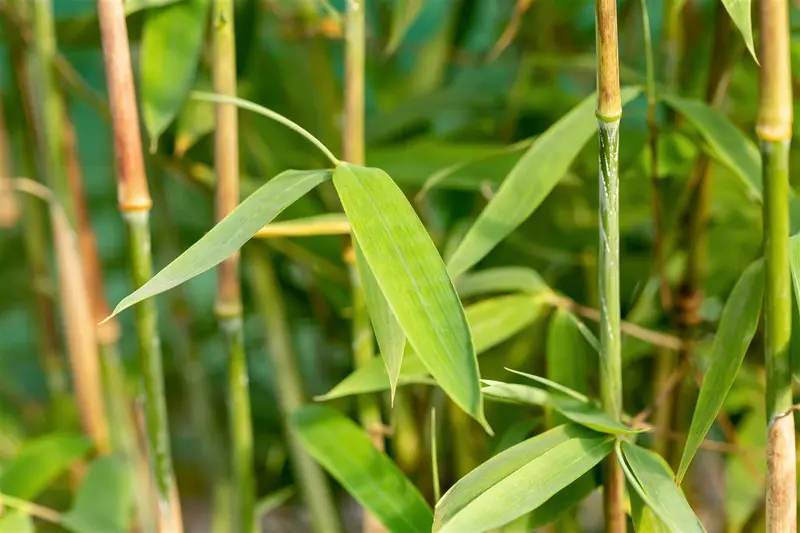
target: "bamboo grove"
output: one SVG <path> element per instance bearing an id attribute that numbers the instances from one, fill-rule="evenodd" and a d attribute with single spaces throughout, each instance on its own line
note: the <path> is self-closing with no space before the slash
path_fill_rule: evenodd
<path id="1" fill-rule="evenodd" d="M 795 195 L 794 90 L 800 70 L 800 6 L 788 0 L 47 0 L 0 0 L 0 533 L 102 533 L 345 533 L 796 532 L 798 506 L 797 448 L 794 395 L 800 388 L 800 206 Z"/>

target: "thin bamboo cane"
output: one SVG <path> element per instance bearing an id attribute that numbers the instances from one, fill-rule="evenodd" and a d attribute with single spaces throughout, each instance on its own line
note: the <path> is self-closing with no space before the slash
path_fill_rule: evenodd
<path id="1" fill-rule="evenodd" d="M 309 510 L 314 530 L 319 533 L 341 533 L 342 527 L 330 486 L 323 470 L 305 450 L 291 422 L 291 415 L 305 403 L 305 396 L 293 349 L 285 307 L 274 269 L 265 247 L 245 249 L 245 262 L 252 290 L 265 324 L 268 349 L 275 377 L 274 381 L 293 468 L 303 499 Z"/>
<path id="2" fill-rule="evenodd" d="M 596 114 L 598 121 L 599 155 L 599 196 L 600 200 L 599 221 L 600 232 L 599 253 L 599 297 L 601 313 L 600 330 L 601 356 L 601 397 L 604 409 L 612 417 L 619 419 L 622 414 L 621 344 L 619 286 L 619 204 L 618 177 L 619 126 L 622 113 L 619 75 L 616 0 L 595 0 L 597 52 L 597 101 Z M 604 496 L 606 531 L 610 533 L 624 533 L 626 529 L 626 518 L 624 505 L 625 491 L 623 474 L 614 456 L 610 455 L 605 463 Z"/>
<path id="3" fill-rule="evenodd" d="M 152 277 L 152 260 L 149 215 L 151 202 L 142 153 L 140 130 L 124 10 L 121 0 L 98 0 L 98 14 L 114 134 L 118 184 L 118 205 L 128 230 L 133 288 L 139 288 Z M 135 313 L 144 399 L 145 422 L 150 460 L 158 496 L 160 528 L 162 532 L 181 532 L 183 528 L 178 493 L 172 466 L 160 343 L 155 302 L 151 299 L 138 304 L 134 309 Z"/>
<path id="4" fill-rule="evenodd" d="M 217 267 L 217 281 L 216 312 L 221 330 L 226 340 L 228 355 L 229 418 L 231 427 L 235 511 L 234 516 L 234 531 L 251 532 L 254 527 L 254 510 L 255 484 L 253 474 L 253 438 L 249 381 L 244 344 L 239 266 L 239 253 L 237 252 Z M 238 110 L 234 105 L 218 103 L 214 106 L 216 111 L 215 146 L 215 163 L 217 179 L 216 198 L 216 221 L 220 221 L 237 207 L 239 200 Z M 220 95 L 235 97 L 237 93 L 234 11 L 232 0 L 215 0 L 213 7 L 213 80 L 215 92 Z"/>
<path id="5" fill-rule="evenodd" d="M 766 401 L 768 428 L 767 456 L 766 529 L 769 533 L 797 531 L 797 498 L 795 428 L 792 404 L 792 377 L 789 354 L 792 320 L 791 286 L 789 264 L 789 154 L 792 135 L 793 113 L 791 69 L 789 50 L 789 6 L 787 0 L 761 0 L 760 5 L 760 31 L 761 39 L 760 104 L 756 130 L 760 141 L 763 163 L 764 217 L 764 245 L 766 280 L 765 289 L 765 358 L 767 373 Z"/>

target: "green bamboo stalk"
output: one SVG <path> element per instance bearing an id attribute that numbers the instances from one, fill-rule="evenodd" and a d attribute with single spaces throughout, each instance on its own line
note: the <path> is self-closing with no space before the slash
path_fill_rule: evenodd
<path id="1" fill-rule="evenodd" d="M 251 533 L 255 525 L 254 516 L 255 484 L 253 474 L 253 439 L 249 380 L 243 341 L 242 310 L 239 267 L 240 261 L 238 252 L 217 267 L 217 281 L 216 314 L 227 346 L 228 356 L 229 417 L 231 428 L 235 510 L 234 517 L 234 531 Z M 237 207 L 239 200 L 239 161 L 237 108 L 231 104 L 216 103 L 215 147 L 215 163 L 217 179 L 216 198 L 216 221 L 220 221 Z M 232 0 L 215 0 L 213 6 L 213 80 L 215 93 L 234 98 L 237 94 L 234 12 Z"/>
<path id="2" fill-rule="evenodd" d="M 152 277 L 152 260 L 149 218 L 151 202 L 142 153 L 139 123 L 124 10 L 121 0 L 98 0 L 98 13 L 114 134 L 118 181 L 118 200 L 119 208 L 127 227 L 132 283 L 135 289 L 140 287 Z M 145 423 L 149 453 L 160 513 L 158 518 L 162 531 L 182 532 L 183 528 L 178 493 L 172 466 L 160 342 L 155 301 L 150 298 L 134 307 L 136 321 L 144 404 Z"/>
<path id="3" fill-rule="evenodd" d="M 340 533 L 342 529 L 334 498 L 324 471 L 304 449 L 291 423 L 291 415 L 305 403 L 305 396 L 293 349 L 285 307 L 274 269 L 265 247 L 254 247 L 245 249 L 245 264 L 254 296 L 265 324 L 268 351 L 274 372 L 274 383 L 282 416 L 293 469 L 303 499 L 309 510 L 314 530 L 319 533 Z"/>
<path id="4" fill-rule="evenodd" d="M 601 365 L 601 397 L 604 409 L 611 416 L 619 420 L 622 414 L 622 387 L 619 277 L 619 178 L 618 174 L 619 128 L 622 112 L 619 75 L 616 0 L 596 0 L 597 80 L 597 108 L 599 151 L 599 223 L 600 231 L 599 254 L 599 278 Z M 614 456 L 609 456 L 605 463 L 604 496 L 606 531 L 610 533 L 624 533 L 626 529 L 624 481 L 621 469 Z"/>
<path id="5" fill-rule="evenodd" d="M 768 427 L 766 509 L 766 530 L 770 533 L 797 531 L 797 507 L 795 429 L 792 403 L 792 376 L 789 354 L 792 320 L 791 286 L 789 264 L 789 159 L 793 119 L 792 84 L 789 48 L 789 6 L 787 0 L 761 0 L 760 5 L 761 66 L 760 77 L 760 105 L 756 129 L 762 152 L 764 200 L 763 207 L 765 268 L 766 272 L 765 297 L 765 359 L 767 372 L 766 401 Z"/>

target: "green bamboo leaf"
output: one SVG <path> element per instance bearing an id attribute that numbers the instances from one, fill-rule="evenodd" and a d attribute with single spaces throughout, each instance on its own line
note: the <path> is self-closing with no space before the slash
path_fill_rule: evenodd
<path id="1" fill-rule="evenodd" d="M 524 405 L 529 405 L 545 407 L 551 405 L 551 397 L 547 390 L 536 387 L 513 383 L 509 383 L 485 379 L 481 381 L 487 386 L 482 388 L 482 393 L 488 398 L 498 401 Z"/>
<path id="2" fill-rule="evenodd" d="M 54 433 L 29 441 L 12 460 L 4 465 L 0 479 L 0 492 L 13 497 L 28 500 L 33 500 L 65 471 L 73 463 L 86 455 L 92 448 L 91 442 L 81 435 Z"/>
<path id="3" fill-rule="evenodd" d="M 613 449 L 613 439 L 596 433 L 580 426 L 570 424 L 555 428 L 508 449 L 485 462 L 456 483 L 443 497 L 436 506 L 433 533 L 460 533 L 466 531 L 482 531 L 501 526 L 536 509 L 599 463 Z"/>
<path id="4" fill-rule="evenodd" d="M 295 412 L 292 417 L 292 423 L 303 446 L 347 491 L 392 533 L 430 533 L 433 518 L 431 509 L 417 489 L 385 454 L 377 450 L 362 428 L 332 408 L 318 405 L 308 405 Z"/>
<path id="5" fill-rule="evenodd" d="M 158 139 L 177 115 L 187 97 L 195 78 L 206 28 L 209 0 L 185 0 L 180 2 L 148 11 L 142 30 L 141 55 L 141 66 L 142 115 L 151 140 L 152 150 L 157 145 Z"/>
<path id="6" fill-rule="evenodd" d="M 761 159 L 758 149 L 754 143 L 746 136 L 721 112 L 698 100 L 685 99 L 674 95 L 662 94 L 661 98 L 670 106 L 683 115 L 699 132 L 711 148 L 719 161 L 728 167 L 744 182 L 751 194 L 760 200 L 762 196 L 761 175 Z"/>
<path id="7" fill-rule="evenodd" d="M 386 53 L 390 55 L 396 51 L 403 39 L 406 33 L 418 16 L 424 5 L 424 0 L 396 0 L 393 5 L 389 41 L 387 45 Z"/>
<path id="8" fill-rule="evenodd" d="M 683 478 L 696 452 L 712 425 L 735 379 L 758 324 L 763 298 L 764 284 L 763 261 L 759 260 L 749 266 L 740 277 L 732 291 L 724 307 L 712 348 L 709 367 L 704 376 L 677 475 L 678 484 Z"/>
<path id="9" fill-rule="evenodd" d="M 147 9 L 161 7 L 180 2 L 185 2 L 189 0 L 124 0 L 124 8 L 126 16 Z"/>
<path id="10" fill-rule="evenodd" d="M 513 336 L 532 323 L 545 308 L 528 295 L 509 295 L 481 301 L 466 308 L 465 313 L 471 331 L 476 353 L 480 354 Z M 319 400 L 329 400 L 351 395 L 390 390 L 390 383 L 384 363 L 376 358 L 366 365 L 354 371 L 325 395 L 315 398 Z M 425 365 L 408 345 L 404 356 L 397 385 L 418 384 L 436 384 L 431 379 Z"/>
<path id="11" fill-rule="evenodd" d="M 758 59 L 755 51 L 752 26 L 751 9 L 751 0 L 722 0 L 722 1 L 732 20 L 740 32 L 750 53 L 758 64 Z"/>
<path id="12" fill-rule="evenodd" d="M 63 517 L 62 524 L 73 533 L 127 533 L 130 529 L 132 521 L 133 488 L 129 470 L 121 457 L 107 456 L 94 461 L 82 482 L 71 509 Z"/>
<path id="13" fill-rule="evenodd" d="M 637 491 L 636 487 L 629 483 L 629 496 L 631 508 L 631 516 L 634 526 L 635 533 L 670 533 L 670 529 L 645 503 Z"/>
<path id="14" fill-rule="evenodd" d="M 453 282 L 461 299 L 495 293 L 511 293 L 520 292 L 536 294 L 549 290 L 548 286 L 539 274 L 533 269 L 526 267 L 500 267 L 465 273 Z"/>
<path id="15" fill-rule="evenodd" d="M 405 346 L 405 334 L 387 301 L 364 256 L 359 245 L 356 241 L 354 245 L 357 269 L 363 283 L 367 306 L 376 337 L 390 382 L 391 394 L 391 399 L 393 403 L 402 363 Z"/>
<path id="16" fill-rule="evenodd" d="M 7 509 L 1 517 L 0 515 L 0 532 L 9 533 L 36 533 L 33 521 L 28 515 L 16 510 L 9 510 Z"/>
<path id="17" fill-rule="evenodd" d="M 546 363 L 547 377 L 554 382 L 561 383 L 581 393 L 587 393 L 590 369 L 597 360 L 595 354 L 590 351 L 590 347 L 572 316 L 570 312 L 563 308 L 557 308 L 550 320 L 546 344 Z M 556 425 L 566 422 L 556 414 L 551 424 Z"/>
<path id="18" fill-rule="evenodd" d="M 655 453 L 633 444 L 621 440 L 617 449 L 619 461 L 624 470 L 630 484 L 646 504 L 672 533 L 706 533 L 703 527 L 693 512 L 680 488 L 674 483 L 674 474 L 660 456 Z"/>
<path id="19" fill-rule="evenodd" d="M 181 106 L 177 117 L 175 134 L 174 151 L 177 156 L 181 157 L 201 138 L 213 131 L 216 123 L 215 112 L 215 106 L 211 102 L 190 98 Z M 204 92 L 213 90 L 212 80 L 202 70 L 198 75 L 192 90 Z"/>
<path id="20" fill-rule="evenodd" d="M 595 468 L 588 471 L 574 482 L 556 494 L 546 502 L 531 513 L 529 520 L 527 532 L 534 531 L 546 525 L 554 522 L 558 519 L 565 513 L 576 506 L 598 488 L 598 484 L 596 470 L 599 468 Z"/>
<path id="21" fill-rule="evenodd" d="M 272 220 L 287 207 L 319 184 L 329 179 L 331 175 L 330 171 L 297 171 L 291 170 L 282 173 L 263 185 L 193 245 L 141 287 L 125 298 L 114 309 L 113 316 L 141 301 L 166 291 L 216 266 L 230 256 L 243 245 L 260 229 Z"/>
<path id="22" fill-rule="evenodd" d="M 341 162 L 334 171 L 333 182 L 365 258 L 409 342 L 437 382 L 456 404 L 491 432 L 484 415 L 477 358 L 463 308 L 442 260 L 427 231 L 402 192 L 385 172 Z"/>
<path id="23" fill-rule="evenodd" d="M 448 271 L 455 278 L 475 265 L 534 212 L 566 173 L 572 162 L 596 130 L 595 105 L 595 96 L 591 95 L 582 102 L 539 137 L 517 163 L 505 179 L 497 192 L 480 215 L 448 262 Z M 635 98 L 641 92 L 639 87 L 627 87 L 622 90 L 623 105 Z"/>

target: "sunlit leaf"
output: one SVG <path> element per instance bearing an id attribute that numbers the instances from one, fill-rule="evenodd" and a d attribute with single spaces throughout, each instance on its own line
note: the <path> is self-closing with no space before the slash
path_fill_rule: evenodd
<path id="1" fill-rule="evenodd" d="M 128 467 L 120 457 L 107 456 L 98 459 L 92 463 L 82 482 L 71 508 L 63 517 L 62 524 L 74 533 L 125 533 L 129 531 L 132 522 L 133 484 Z"/>
<path id="2" fill-rule="evenodd" d="M 613 439 L 576 425 L 564 425 L 553 429 L 508 449 L 482 464 L 456 483 L 443 497 L 436 507 L 433 531 L 437 533 L 459 533 L 465 531 L 483 531 L 500 526 L 536 509 L 599 463 L 613 449 Z"/>
<path id="3" fill-rule="evenodd" d="M 363 284 L 367 306 L 382 358 L 385 364 L 391 387 L 391 398 L 393 402 L 401 368 L 405 346 L 405 337 L 403 330 L 394 314 L 363 255 L 360 247 L 356 241 L 354 244 L 357 268 Z"/>
<path id="4" fill-rule="evenodd" d="M 704 529 L 695 515 L 681 490 L 675 483 L 673 474 L 663 459 L 655 453 L 625 441 L 621 441 L 622 457 L 618 456 L 629 482 L 645 503 L 672 533 L 704 533 Z"/>
<path id="5" fill-rule="evenodd" d="M 330 178 L 330 171 L 285 171 L 262 186 L 186 251 L 154 276 L 151 280 L 121 301 L 114 310 L 112 316 L 145 299 L 166 291 L 218 265 L 242 246 L 260 229 L 286 208 L 316 186 Z"/>
<path id="6" fill-rule="evenodd" d="M 724 307 L 713 345 L 710 365 L 704 376 L 677 475 L 678 483 L 682 480 L 696 452 L 716 418 L 727 394 L 733 384 L 749 345 L 755 333 L 761 310 L 764 286 L 763 260 L 758 260 L 748 267 L 737 282 Z"/>
<path id="7" fill-rule="evenodd" d="M 0 532 L 15 533 L 36 533 L 33 521 L 28 515 L 16 510 L 9 510 L 7 509 L 1 517 L 0 515 Z"/>
<path id="8" fill-rule="evenodd" d="M 467 307 L 465 313 L 472 335 L 476 353 L 480 354 L 513 336 L 532 323 L 542 311 L 543 306 L 539 304 L 529 295 L 508 295 L 482 301 Z M 350 395 L 389 390 L 390 384 L 384 363 L 376 358 L 368 364 L 356 370 L 318 400 L 328 400 Z M 434 384 L 422 362 L 411 347 L 407 345 L 397 385 L 416 384 Z"/>
<path id="9" fill-rule="evenodd" d="M 205 33 L 208 14 L 209 0 L 185 0 L 180 2 L 148 11 L 142 30 L 141 56 L 141 67 L 142 115 L 153 145 L 177 115 L 194 82 Z"/>
<path id="10" fill-rule="evenodd" d="M 470 331 L 460 301 L 441 258 L 427 231 L 402 192 L 386 173 L 378 169 L 340 163 L 334 172 L 333 181 L 362 252 L 382 291 L 410 343 L 433 377 L 455 403 L 489 430 L 484 414 L 477 361 Z"/>
<path id="11" fill-rule="evenodd" d="M 463 274 L 454 281 L 457 292 L 461 298 L 470 298 L 495 293 L 504 293 L 525 292 L 535 294 L 550 289 L 545 282 L 535 270 L 525 267 L 498 267 Z"/>
<path id="12" fill-rule="evenodd" d="M 417 489 L 385 454 L 377 450 L 363 429 L 333 409 L 319 405 L 308 405 L 295 412 L 292 417 L 293 424 L 304 447 L 352 496 L 393 533 L 427 533 L 431 531 L 432 511 Z"/>
<path id="13" fill-rule="evenodd" d="M 506 177 L 499 189 L 480 215 L 448 262 L 448 268 L 453 278 L 458 276 L 476 264 L 535 211 L 565 174 L 579 152 L 596 131 L 595 96 L 589 96 L 538 138 Z M 633 99 L 640 93 L 639 87 L 627 87 L 622 90 L 623 104 Z"/>
<path id="14" fill-rule="evenodd" d="M 91 442 L 81 435 L 54 433 L 29 441 L 11 461 L 5 464 L 0 479 L 0 492 L 21 499 L 31 500 L 35 498 L 69 468 L 73 463 L 86 455 L 92 448 Z"/>
<path id="15" fill-rule="evenodd" d="M 756 62 L 759 62 L 755 51 L 751 15 L 751 0 L 722 0 L 725 7 L 734 23 L 739 30 L 749 51 Z"/>
<path id="16" fill-rule="evenodd" d="M 635 533 L 670 533 L 670 529 L 655 513 L 651 508 L 647 506 L 637 491 L 637 487 L 634 486 L 629 483 L 629 496 L 631 507 L 631 516 L 634 526 Z M 640 485 L 638 490 L 642 490 Z"/>
<path id="17" fill-rule="evenodd" d="M 346 217 L 343 213 L 327 213 L 329 214 L 316 215 L 294 219 L 277 221 L 269 224 L 265 226 L 254 235 L 254 237 L 261 238 L 294 237 L 300 237 L 326 235 L 345 235 L 350 233 L 350 225 Z"/>
<path id="18" fill-rule="evenodd" d="M 694 125 L 720 161 L 732 170 L 744 182 L 751 194 L 760 199 L 762 194 L 761 177 L 761 159 L 758 149 L 755 144 L 736 127 L 723 113 L 700 101 L 682 98 L 672 94 L 662 94 L 661 98 Z"/>

